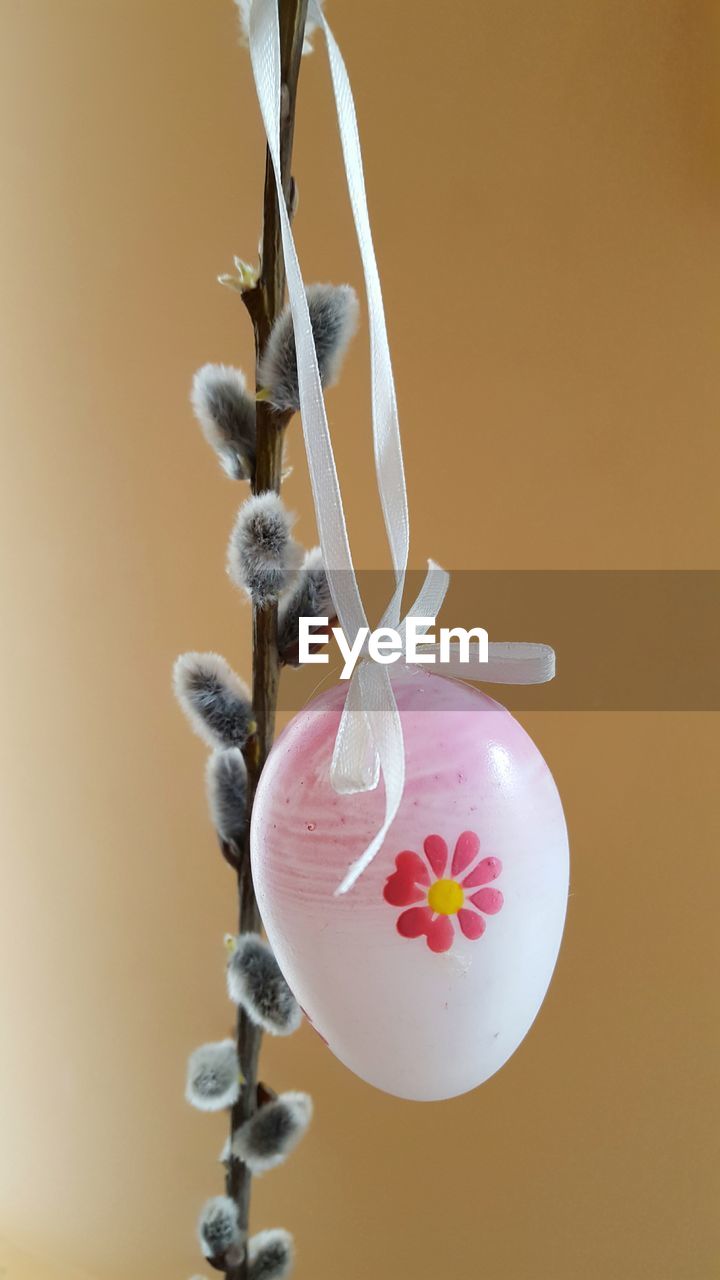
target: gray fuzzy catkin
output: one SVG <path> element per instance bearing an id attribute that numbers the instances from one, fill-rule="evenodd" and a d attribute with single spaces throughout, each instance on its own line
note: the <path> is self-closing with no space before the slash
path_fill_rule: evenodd
<path id="1" fill-rule="evenodd" d="M 176 696 L 196 733 L 212 747 L 243 747 L 254 730 L 255 725 L 249 692 L 246 685 L 221 656 L 213 653 L 187 653 L 178 658 L 174 670 L 174 687 Z"/>
<path id="2" fill-rule="evenodd" d="M 241 1005 L 254 1023 L 274 1035 L 289 1035 L 299 1027 L 302 1017 L 301 1010 L 287 983 L 269 946 L 258 934 L 246 933 L 237 938 L 227 963 L 227 987 L 230 998 L 236 1005 Z"/>
<path id="3" fill-rule="evenodd" d="M 290 1233 L 280 1228 L 275 1228 L 260 1232 L 250 1238 L 248 1245 L 248 1280 L 282 1280 L 290 1274 L 294 1261 L 294 1242 Z"/>
<path id="4" fill-rule="evenodd" d="M 275 1167 L 284 1161 L 305 1133 L 312 1115 L 312 1100 L 308 1094 L 287 1091 L 263 1106 L 234 1133 L 232 1143 L 232 1153 L 246 1165 L 254 1175 L 259 1175 Z"/>
<path id="5" fill-rule="evenodd" d="M 298 666 L 299 617 L 334 617 L 335 610 L 322 560 L 322 553 L 318 546 L 306 552 L 297 582 L 280 603 L 278 613 L 278 648 L 281 661 L 289 665 Z"/>
<path id="6" fill-rule="evenodd" d="M 225 472 L 233 479 L 250 479 L 254 473 L 256 448 L 256 411 L 254 399 L 247 393 L 244 376 L 240 370 L 226 365 L 206 364 L 195 373 L 191 391 L 191 403 L 206 440 L 217 454 Z"/>
<path id="7" fill-rule="evenodd" d="M 229 1039 L 205 1044 L 195 1050 L 188 1058 L 185 1096 L 188 1102 L 197 1109 L 209 1112 L 219 1111 L 230 1107 L 239 1099 L 241 1084 L 241 1073 L 234 1041 Z"/>
<path id="8" fill-rule="evenodd" d="M 315 284 L 307 288 L 306 293 L 321 382 L 323 387 L 331 386 L 337 378 L 346 349 L 356 329 L 359 309 L 355 291 L 348 285 Z M 270 402 L 277 411 L 296 411 L 300 408 L 296 349 L 292 313 L 288 305 L 276 320 L 260 361 L 258 375 L 261 386 L 267 391 Z"/>
<path id="9" fill-rule="evenodd" d="M 234 1261 L 240 1261 L 243 1236 L 238 1223 L 236 1204 L 228 1196 L 215 1196 L 208 1200 L 201 1211 L 197 1231 L 199 1243 L 204 1256 L 209 1259 L 224 1259 L 232 1252 Z"/>
<path id="10" fill-rule="evenodd" d="M 214 751 L 208 759 L 206 771 L 206 788 L 211 819 L 221 840 L 239 846 L 244 836 L 247 814 L 247 770 L 241 751 L 234 747 Z"/>
<path id="11" fill-rule="evenodd" d="M 250 498 L 239 510 L 228 548 L 227 564 L 229 575 L 235 584 L 245 590 L 254 603 L 262 607 L 277 600 L 295 581 L 302 558 L 302 550 L 290 535 L 295 517 L 287 511 L 278 495 L 270 490 Z"/>

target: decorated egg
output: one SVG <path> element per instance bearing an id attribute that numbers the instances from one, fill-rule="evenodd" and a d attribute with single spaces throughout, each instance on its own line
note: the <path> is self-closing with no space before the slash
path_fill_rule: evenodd
<path id="1" fill-rule="evenodd" d="M 460 1095 L 482 1083 L 505 1063 L 529 1030 L 548 988 L 560 945 L 568 894 L 568 843 L 562 805 L 548 766 L 530 737 L 508 711 L 480 690 L 418 668 L 393 668 L 392 682 L 403 726 L 407 777 L 400 809 L 378 854 L 346 895 L 335 894 L 350 864 L 362 853 L 382 824 L 385 808 L 382 779 L 375 790 L 352 795 L 336 794 L 329 779 L 333 748 L 348 685 L 337 686 L 317 697 L 291 721 L 274 745 L 262 774 L 254 805 L 251 835 L 253 875 L 263 923 L 286 979 L 309 1020 L 338 1059 L 369 1084 L 406 1099 L 431 1100 Z"/>

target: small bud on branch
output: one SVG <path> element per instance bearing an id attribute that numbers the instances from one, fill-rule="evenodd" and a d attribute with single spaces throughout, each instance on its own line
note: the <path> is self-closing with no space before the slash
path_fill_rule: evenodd
<path id="1" fill-rule="evenodd" d="M 240 1096 L 242 1077 L 234 1041 L 229 1039 L 219 1042 L 213 1042 L 202 1045 L 191 1054 L 188 1061 L 186 1084 L 186 1100 L 197 1109 L 210 1112 L 222 1110 L 232 1106 Z"/>
<path id="2" fill-rule="evenodd" d="M 253 602 L 261 607 L 274 602 L 292 585 L 302 559 L 302 550 L 290 535 L 296 517 L 287 511 L 277 494 L 269 491 L 252 497 L 240 508 L 229 544 L 227 567 L 231 578 L 236 585 L 244 589 Z"/>
<path id="3" fill-rule="evenodd" d="M 335 610 L 322 560 L 322 554 L 318 546 L 306 552 L 297 582 L 280 603 L 278 613 L 278 648 L 281 661 L 287 665 L 298 666 L 299 617 L 335 617 Z"/>
<path id="4" fill-rule="evenodd" d="M 234 1003 L 242 1006 L 254 1023 L 274 1035 L 289 1035 L 299 1027 L 302 1017 L 300 1009 L 288 985 L 268 944 L 258 934 L 246 933 L 237 938 L 228 959 L 227 974 L 228 995 Z"/>
<path id="5" fill-rule="evenodd" d="M 296 1092 L 287 1092 L 279 1095 L 277 1099 L 260 1108 L 232 1137 L 232 1154 L 243 1162 L 255 1175 L 259 1175 L 283 1163 L 305 1133 L 312 1115 L 312 1100 L 308 1094 Z"/>
<path id="6" fill-rule="evenodd" d="M 225 1261 L 231 1265 L 236 1265 L 243 1257 L 243 1236 L 238 1223 L 238 1209 L 233 1200 L 226 1196 L 216 1196 L 208 1200 L 202 1209 L 198 1224 L 198 1238 L 203 1255 L 214 1263 Z"/>
<path id="7" fill-rule="evenodd" d="M 242 842 L 247 818 L 247 769 L 241 751 L 234 747 L 217 750 L 209 757 L 206 770 L 206 788 L 211 819 L 221 840 L 239 848 Z"/>
<path id="8" fill-rule="evenodd" d="M 347 346 L 356 329 L 359 310 L 357 296 L 349 285 L 316 284 L 308 287 L 306 293 L 321 382 L 323 387 L 331 386 L 337 378 Z M 296 350 L 292 314 L 288 305 L 281 313 L 274 325 L 260 361 L 259 379 L 267 398 L 277 411 L 293 412 L 300 409 Z"/>
<path id="9" fill-rule="evenodd" d="M 261 1231 L 249 1239 L 248 1246 L 248 1280 L 282 1280 L 290 1274 L 294 1261 L 294 1250 L 293 1239 L 290 1233 L 280 1228 Z"/>
<path id="10" fill-rule="evenodd" d="M 194 731 L 210 746 L 223 748 L 232 747 L 242 748 L 256 729 L 249 692 L 246 685 L 221 656 L 213 653 L 191 653 L 179 656 L 174 669 L 174 687 L 176 696 Z"/>
<path id="11" fill-rule="evenodd" d="M 233 479 L 250 480 L 254 472 L 256 448 L 256 413 L 254 399 L 247 393 L 244 376 L 240 370 L 226 365 L 206 364 L 195 373 L 191 393 L 191 403 L 206 440 L 217 454 L 224 470 Z"/>

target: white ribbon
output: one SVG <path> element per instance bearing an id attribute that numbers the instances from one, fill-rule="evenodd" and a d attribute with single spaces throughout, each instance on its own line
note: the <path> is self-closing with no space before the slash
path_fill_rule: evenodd
<path id="1" fill-rule="evenodd" d="M 306 295 L 284 197 L 280 161 L 281 75 L 278 0 L 252 0 L 249 28 L 249 46 L 257 93 L 275 176 L 289 299 L 295 335 L 301 417 L 323 561 L 340 626 L 350 642 L 367 621 L 354 569 L 323 396 Z M 379 276 L 371 235 L 357 122 L 350 83 L 342 56 L 322 12 L 317 9 L 326 40 L 348 188 L 364 275 L 370 330 L 372 424 L 376 475 L 396 585 L 380 625 L 398 628 L 409 551 L 408 508 L 394 384 Z M 381 827 L 360 857 L 351 866 L 336 892 L 345 894 L 377 854 L 399 809 L 405 784 L 405 755 L 401 721 L 387 667 L 363 659 L 352 673 L 329 772 L 334 790 L 348 795 L 376 787 L 382 774 L 385 791 L 385 815 Z M 554 652 L 545 645 L 490 643 L 487 664 L 461 662 L 458 652 L 440 668 L 448 674 L 516 684 L 544 682 L 554 675 Z M 450 575 L 429 561 L 428 575 L 409 615 L 435 618 L 446 593 Z M 428 645 L 423 650 L 431 655 L 438 647 Z"/>

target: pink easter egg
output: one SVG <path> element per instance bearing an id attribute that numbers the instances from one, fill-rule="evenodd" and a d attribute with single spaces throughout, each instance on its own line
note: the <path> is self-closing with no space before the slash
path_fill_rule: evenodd
<path id="1" fill-rule="evenodd" d="M 263 924 L 286 979 L 315 1029 L 341 1062 L 370 1084 L 405 1099 L 445 1099 L 475 1088 L 503 1065 L 527 1034 L 546 993 L 558 954 L 566 910 L 569 872 L 567 832 L 561 802 L 549 769 L 533 741 L 504 707 L 473 687 L 414 668 L 397 668 L 391 673 L 405 740 L 406 784 L 400 810 L 377 856 L 346 896 L 335 896 L 335 889 L 381 825 L 384 814 L 384 787 L 347 797 L 333 791 L 328 772 L 348 684 L 339 685 L 319 696 L 297 715 L 279 737 L 264 768 L 254 804 L 251 836 L 252 868 Z"/>

